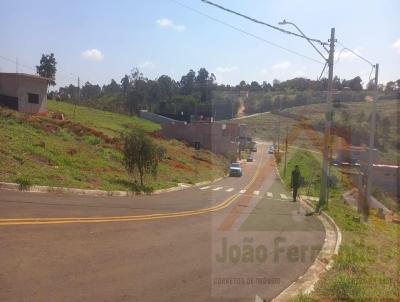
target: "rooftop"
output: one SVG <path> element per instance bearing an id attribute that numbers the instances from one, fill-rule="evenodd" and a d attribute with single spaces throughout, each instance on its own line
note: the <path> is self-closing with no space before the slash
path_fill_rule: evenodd
<path id="1" fill-rule="evenodd" d="M 48 78 L 37 75 L 22 73 L 6 73 L 0 72 L 0 76 L 13 76 L 29 78 L 36 79 L 44 80 L 49 81 L 52 79 Z"/>

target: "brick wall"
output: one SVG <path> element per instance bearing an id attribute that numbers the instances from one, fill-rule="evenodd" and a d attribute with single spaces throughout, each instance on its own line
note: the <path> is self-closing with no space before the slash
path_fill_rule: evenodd
<path id="1" fill-rule="evenodd" d="M 237 154 L 238 149 L 237 140 L 240 134 L 240 126 L 236 124 L 229 124 L 205 122 L 197 122 L 186 124 L 178 123 L 170 123 L 162 125 L 162 134 L 166 137 L 185 141 L 194 145 L 196 141 L 199 142 L 201 148 L 208 149 L 215 153 L 229 156 L 233 154 Z"/>

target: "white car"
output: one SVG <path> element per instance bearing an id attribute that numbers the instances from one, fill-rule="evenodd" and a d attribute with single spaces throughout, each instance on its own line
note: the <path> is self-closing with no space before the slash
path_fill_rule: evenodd
<path id="1" fill-rule="evenodd" d="M 240 163 L 235 162 L 236 163 L 232 163 L 230 166 L 229 172 L 229 176 L 234 177 L 241 177 L 242 175 L 242 170 L 240 166 Z"/>

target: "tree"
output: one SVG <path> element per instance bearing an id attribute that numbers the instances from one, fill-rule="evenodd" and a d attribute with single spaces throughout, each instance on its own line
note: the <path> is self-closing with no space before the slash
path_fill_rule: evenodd
<path id="1" fill-rule="evenodd" d="M 189 95 L 193 93 L 195 88 L 195 84 L 196 74 L 193 70 L 190 70 L 187 75 L 182 76 L 180 83 L 181 93 L 185 95 Z"/>
<path id="2" fill-rule="evenodd" d="M 395 91 L 396 87 L 396 83 L 394 81 L 390 81 L 386 83 L 385 90 L 387 92 L 391 92 Z"/>
<path id="3" fill-rule="evenodd" d="M 159 77 L 157 81 L 159 86 L 160 92 L 160 97 L 161 101 L 166 101 L 170 100 L 172 96 L 176 93 L 176 89 L 177 87 L 176 82 L 172 80 L 169 76 L 165 75 L 163 75 Z"/>
<path id="4" fill-rule="evenodd" d="M 56 85 L 55 78 L 56 73 L 57 69 L 56 67 L 57 63 L 55 57 L 53 53 L 49 55 L 42 54 L 42 56 L 40 60 L 40 65 L 36 66 L 37 74 L 43 77 L 49 78 L 49 85 L 53 86 Z"/>
<path id="5" fill-rule="evenodd" d="M 354 91 L 361 91 L 363 88 L 361 82 L 362 84 L 362 79 L 358 76 L 354 78 L 348 82 L 350 89 L 352 89 Z"/>
<path id="6" fill-rule="evenodd" d="M 241 90 L 243 90 L 247 88 L 247 85 L 245 81 L 243 79 L 239 84 L 240 91 Z"/>
<path id="7" fill-rule="evenodd" d="M 255 91 L 261 90 L 262 89 L 258 82 L 256 81 L 252 81 L 250 85 L 250 90 Z"/>
<path id="8" fill-rule="evenodd" d="M 148 99 L 149 112 L 150 111 L 154 111 L 153 109 L 156 105 L 160 103 L 162 99 L 161 98 L 161 91 L 160 86 L 158 81 L 149 80 L 147 83 Z"/>
<path id="9" fill-rule="evenodd" d="M 211 93 L 215 79 L 215 75 L 213 74 L 210 75 L 208 71 L 204 68 L 201 68 L 198 72 L 196 77 L 195 79 L 196 89 L 200 94 L 200 101 L 205 102 L 211 99 Z"/>
<path id="10" fill-rule="evenodd" d="M 127 94 L 129 87 L 130 84 L 129 77 L 130 76 L 126 75 L 121 79 L 121 86 L 124 93 L 125 94 Z"/>
<path id="11" fill-rule="evenodd" d="M 123 162 L 128 173 L 134 177 L 138 174 L 140 178 L 140 184 L 143 189 L 143 180 L 145 175 L 149 174 L 155 177 L 157 176 L 159 163 L 164 160 L 166 152 L 164 148 L 156 144 L 151 138 L 146 135 L 144 130 L 140 128 L 136 128 L 122 135 L 123 147 Z"/>
<path id="12" fill-rule="evenodd" d="M 112 94 L 121 92 L 121 86 L 113 79 L 112 79 L 109 85 L 104 85 L 103 88 L 103 93 L 106 94 Z"/>
<path id="13" fill-rule="evenodd" d="M 148 92 L 147 89 L 147 79 L 143 77 L 143 74 L 136 68 L 134 68 L 131 73 L 131 75 L 129 78 L 129 84 L 127 96 L 127 99 L 126 99 L 129 110 L 130 116 L 138 112 L 141 106 L 145 104 Z"/>
<path id="14" fill-rule="evenodd" d="M 86 82 L 84 86 L 82 87 L 81 92 L 82 97 L 86 99 L 94 99 L 98 98 L 101 94 L 101 89 L 99 85 L 93 85 L 89 82 Z"/>

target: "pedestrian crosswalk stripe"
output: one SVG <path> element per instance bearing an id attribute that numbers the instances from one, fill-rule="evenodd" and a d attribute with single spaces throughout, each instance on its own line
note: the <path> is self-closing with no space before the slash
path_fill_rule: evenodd
<path id="1" fill-rule="evenodd" d="M 200 190 L 204 190 L 210 188 L 210 186 L 207 186 L 200 188 Z"/>
<path id="2" fill-rule="evenodd" d="M 217 191 L 222 189 L 224 187 L 217 187 L 213 189 L 213 191 Z"/>
<path id="3" fill-rule="evenodd" d="M 242 190 L 238 193 L 243 194 L 247 191 L 246 190 Z"/>
<path id="4" fill-rule="evenodd" d="M 253 194 L 257 196 L 260 195 L 260 191 L 254 191 Z"/>
<path id="5" fill-rule="evenodd" d="M 283 199 L 288 199 L 288 197 L 284 194 L 280 194 L 280 197 Z"/>
<path id="6" fill-rule="evenodd" d="M 271 192 L 270 192 L 267 192 L 267 197 L 271 197 L 272 199 L 273 195 Z"/>
<path id="7" fill-rule="evenodd" d="M 225 191 L 227 192 L 231 192 L 235 189 L 234 188 L 230 188 Z"/>

